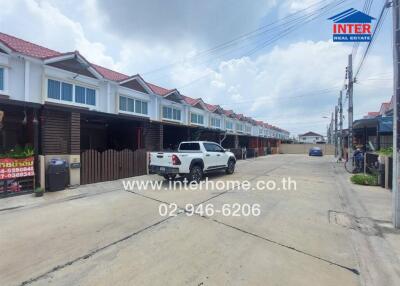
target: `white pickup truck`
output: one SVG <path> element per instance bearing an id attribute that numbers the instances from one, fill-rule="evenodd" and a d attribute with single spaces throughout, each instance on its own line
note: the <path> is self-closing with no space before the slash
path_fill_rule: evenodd
<path id="1" fill-rule="evenodd" d="M 214 142 L 199 141 L 181 142 L 177 152 L 151 152 L 149 155 L 149 173 L 158 174 L 169 180 L 175 178 L 178 174 L 181 176 L 186 176 L 189 181 L 195 181 L 199 182 L 202 178 L 204 173 L 206 173 L 218 170 L 224 170 L 228 174 L 232 174 L 235 169 L 236 159 L 233 153 L 227 151 L 218 144 Z"/>

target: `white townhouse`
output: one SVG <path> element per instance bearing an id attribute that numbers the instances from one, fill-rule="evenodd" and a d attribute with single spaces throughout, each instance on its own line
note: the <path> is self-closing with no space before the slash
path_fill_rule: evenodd
<path id="1" fill-rule="evenodd" d="M 44 186 L 47 165 L 52 158 L 60 158 L 66 160 L 70 167 L 69 174 L 71 185 L 105 180 L 140 174 L 146 170 L 145 160 L 140 160 L 140 167 L 129 168 L 134 173 L 125 173 L 120 169 L 103 175 L 104 165 L 93 171 L 88 166 L 89 161 L 97 158 L 88 157 L 89 151 L 100 156 L 107 151 L 113 150 L 117 152 L 143 150 L 158 150 L 175 145 L 181 140 L 186 140 L 201 133 L 210 140 L 215 140 L 219 134 L 227 134 L 228 139 L 224 141 L 225 147 L 238 147 L 239 141 L 238 136 L 242 136 L 241 142 L 249 142 L 255 138 L 266 138 L 266 127 L 230 110 L 225 110 L 218 106 L 206 103 L 201 99 L 195 99 L 182 95 L 177 89 L 167 89 L 145 81 L 139 74 L 128 75 L 91 63 L 77 51 L 62 53 L 31 43 L 0 32 L 0 126 L 2 127 L 0 153 L 4 153 L 18 146 L 34 146 L 36 182 Z M 122 166 L 125 162 L 117 162 L 115 166 Z M 100 160 L 100 165 L 108 160 Z"/>

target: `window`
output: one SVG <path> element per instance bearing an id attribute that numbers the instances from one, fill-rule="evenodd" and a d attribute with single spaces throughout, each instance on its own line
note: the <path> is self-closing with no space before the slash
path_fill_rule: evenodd
<path id="1" fill-rule="evenodd" d="M 74 102 L 87 105 L 91 105 L 96 106 L 96 92 L 94 89 L 82 87 L 76 85 L 75 88 L 73 84 L 62 82 L 56 80 L 48 79 L 48 92 L 47 94 L 48 98 L 64 101 L 70 102 Z M 75 90 L 75 97 L 73 92 Z"/>
<path id="2" fill-rule="evenodd" d="M 57 99 L 60 100 L 60 81 L 48 80 L 48 97 L 53 99 Z"/>
<path id="3" fill-rule="evenodd" d="M 5 73 L 4 68 L 0 67 L 0 90 L 4 90 L 5 89 L 4 84 L 5 79 L 4 81 L 4 75 Z"/>
<path id="4" fill-rule="evenodd" d="M 64 83 L 62 83 L 61 88 L 61 100 L 70 101 L 72 101 L 73 95 L 73 89 L 72 84 Z"/>
<path id="5" fill-rule="evenodd" d="M 218 118 L 212 117 L 211 120 L 211 126 L 213 127 L 220 128 L 221 126 L 221 120 Z"/>
<path id="6" fill-rule="evenodd" d="M 86 89 L 86 104 L 92 105 L 96 105 L 96 99 L 95 94 L 96 94 L 94 89 Z"/>
<path id="7" fill-rule="evenodd" d="M 123 111 L 126 111 L 127 109 L 127 98 L 125 97 L 121 97 L 120 95 L 119 105 L 119 109 Z"/>
<path id="8" fill-rule="evenodd" d="M 236 127 L 237 131 L 243 131 L 243 125 L 238 123 L 237 122 Z"/>
<path id="9" fill-rule="evenodd" d="M 80 86 L 76 85 L 75 88 L 75 102 L 82 104 L 92 105 L 95 106 L 96 104 L 96 94 L 94 89 L 87 88 Z"/>
<path id="10" fill-rule="evenodd" d="M 75 89 L 75 102 L 84 104 L 85 102 L 85 88 L 78 86 L 76 86 Z"/>
<path id="11" fill-rule="evenodd" d="M 181 110 L 171 107 L 164 106 L 163 109 L 163 113 L 162 115 L 164 119 L 168 119 L 172 120 L 181 121 Z"/>
<path id="12" fill-rule="evenodd" d="M 200 146 L 199 143 L 181 143 L 179 147 L 179 150 L 186 151 L 198 151 L 200 150 Z"/>
<path id="13" fill-rule="evenodd" d="M 246 133 L 251 133 L 251 126 L 247 126 L 246 124 L 245 129 Z"/>
<path id="14" fill-rule="evenodd" d="M 191 113 L 191 123 L 199 124 L 203 125 L 201 124 L 204 124 L 204 116 L 199 114 Z"/>
<path id="15" fill-rule="evenodd" d="M 137 100 L 135 100 L 135 112 L 141 114 L 146 114 L 147 116 L 148 112 L 148 108 L 147 107 L 148 103 L 143 101 Z"/>
<path id="16" fill-rule="evenodd" d="M 224 152 L 224 149 L 218 145 L 213 143 L 205 143 L 203 144 L 205 149 L 207 150 L 205 151 L 212 152 Z"/>
<path id="17" fill-rule="evenodd" d="M 229 121 L 227 121 L 226 124 L 226 129 L 233 130 L 233 123 Z"/>
<path id="18" fill-rule="evenodd" d="M 146 115 L 148 114 L 148 106 L 147 108 L 148 103 L 143 101 L 123 96 L 120 96 L 119 104 L 119 108 L 121 111 L 125 111 L 133 113 L 141 114 Z"/>

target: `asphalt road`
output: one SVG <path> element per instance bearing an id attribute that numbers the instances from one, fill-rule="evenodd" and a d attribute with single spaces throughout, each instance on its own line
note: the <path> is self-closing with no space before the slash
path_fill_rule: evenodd
<path id="1" fill-rule="evenodd" d="M 375 235 L 373 224 L 366 233 L 357 230 L 350 213 L 349 197 L 343 194 L 350 185 L 347 178 L 335 164 L 332 157 L 317 158 L 300 155 L 277 155 L 239 162 L 235 174 L 230 176 L 220 174 L 209 177 L 213 181 L 237 180 L 233 187 L 216 190 L 177 190 L 140 191 L 135 188 L 129 192 L 122 189 L 121 181 L 102 185 L 106 191 L 96 191 L 91 185 L 85 194 L 62 199 L 63 194 L 57 194 L 57 199 L 52 199 L 47 193 L 42 201 L 0 211 L 1 228 L 0 237 L 0 285 L 219 285 L 372 285 L 381 279 L 386 279 L 382 285 L 389 285 L 396 280 L 379 277 L 386 272 L 368 275 L 364 273 L 382 272 L 383 264 L 377 260 L 371 261 L 374 249 L 368 245 L 369 253 L 365 253 L 363 244 L 358 241 Z M 188 205 L 212 205 L 213 215 L 198 215 L 180 211 Z M 246 190 L 242 184 L 247 179 L 254 187 L 257 182 L 275 181 L 278 187 L 274 190 Z M 164 203 L 177 204 L 176 216 L 160 216 L 158 207 Z M 260 214 L 246 216 L 242 213 L 243 205 L 253 206 L 259 204 Z M 281 185 L 281 179 L 289 177 L 296 182 L 296 189 L 284 190 Z M 239 216 L 232 216 L 234 203 L 239 204 Z M 224 206 L 232 209 L 229 215 L 219 212 Z M 158 176 L 145 176 L 140 179 L 158 180 Z"/>

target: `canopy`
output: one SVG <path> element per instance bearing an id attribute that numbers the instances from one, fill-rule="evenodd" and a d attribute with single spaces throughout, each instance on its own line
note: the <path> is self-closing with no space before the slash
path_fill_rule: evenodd
<path id="1" fill-rule="evenodd" d="M 389 117 L 379 117 L 378 120 L 379 129 L 379 133 L 392 133 L 393 131 L 393 117 L 391 116 L 387 116 Z"/>

